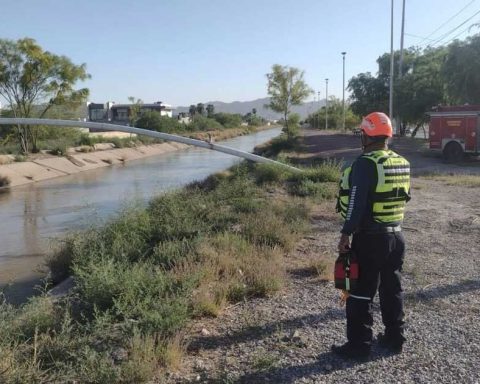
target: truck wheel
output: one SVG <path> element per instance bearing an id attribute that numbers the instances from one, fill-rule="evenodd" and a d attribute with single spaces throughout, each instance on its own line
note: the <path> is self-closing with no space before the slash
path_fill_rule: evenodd
<path id="1" fill-rule="evenodd" d="M 446 146 L 443 151 L 443 155 L 446 161 L 450 163 L 453 163 L 462 161 L 464 157 L 464 154 L 463 149 L 459 143 L 455 142 L 451 142 L 446 145 Z"/>

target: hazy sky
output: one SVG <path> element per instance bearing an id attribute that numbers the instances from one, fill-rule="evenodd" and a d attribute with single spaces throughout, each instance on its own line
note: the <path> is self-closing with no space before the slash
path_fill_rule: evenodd
<path id="1" fill-rule="evenodd" d="M 175 105 L 188 105 L 196 102 L 249 100 L 266 96 L 266 74 L 274 63 L 295 66 L 305 70 L 307 83 L 325 98 L 325 78 L 329 78 L 329 93 L 341 97 L 342 83 L 342 51 L 346 51 L 346 79 L 365 71 L 377 72 L 376 58 L 390 49 L 390 0 L 169 0 L 80 0 L 0 0 L 0 38 L 33 37 L 44 49 L 70 57 L 74 63 L 86 63 L 92 79 L 84 83 L 91 91 L 91 101 L 100 102 L 108 101 L 125 102 L 128 96 L 134 96 L 147 102 L 162 101 Z M 480 0 L 406 0 L 406 33 L 436 40 L 451 31 L 480 10 Z M 460 38 L 480 31 L 478 28 L 466 30 L 471 24 L 480 22 L 480 13 L 444 38 L 445 42 L 456 36 Z M 395 0 L 395 28 L 394 45 L 398 50 L 400 43 L 401 0 Z M 406 35 L 405 46 L 418 45 L 423 39 Z M 466 8 L 443 26 L 453 15 Z"/>

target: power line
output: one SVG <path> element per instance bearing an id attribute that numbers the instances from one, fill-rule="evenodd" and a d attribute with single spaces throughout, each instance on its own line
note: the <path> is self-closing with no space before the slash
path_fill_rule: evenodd
<path id="1" fill-rule="evenodd" d="M 422 40 L 419 44 L 420 46 L 423 42 L 423 41 L 427 40 L 439 30 L 457 16 L 461 13 L 472 4 L 477 0 L 473 0 L 471 1 L 459 11 L 454 15 L 450 17 L 447 21 L 442 24 L 436 29 Z"/>
<path id="2" fill-rule="evenodd" d="M 456 35 L 451 39 L 445 43 L 443 44 L 447 45 L 451 42 L 458 38 L 461 35 L 470 29 L 478 23 L 475 23 L 477 22 L 473 23 Z"/>
<path id="3" fill-rule="evenodd" d="M 433 43 L 431 44 L 433 45 L 437 44 L 442 41 L 447 37 L 464 25 L 469 21 L 479 14 L 480 14 L 480 10 L 478 11 L 470 17 L 456 27 L 451 30 L 445 34 L 443 35 Z"/>
<path id="4" fill-rule="evenodd" d="M 426 40 L 432 41 L 432 42 L 436 40 L 432 39 L 430 39 L 426 37 L 413 34 L 407 33 L 404 34 L 407 36 L 414 37 L 414 38 Z"/>

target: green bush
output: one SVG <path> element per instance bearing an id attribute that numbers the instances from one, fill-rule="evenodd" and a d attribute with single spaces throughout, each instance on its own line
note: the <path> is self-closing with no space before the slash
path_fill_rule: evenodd
<path id="1" fill-rule="evenodd" d="M 274 158 L 278 156 L 281 152 L 294 150 L 298 144 L 298 137 L 288 137 L 285 133 L 275 138 L 265 145 L 257 147 L 255 153 L 265 157 Z"/>
<path id="2" fill-rule="evenodd" d="M 255 167 L 255 176 L 257 184 L 272 183 L 277 183 L 281 182 L 285 180 L 290 176 L 292 172 L 287 169 L 283 166 L 270 163 L 258 163 Z"/>
<path id="3" fill-rule="evenodd" d="M 292 184 L 289 189 L 289 191 L 291 194 L 303 197 L 310 196 L 317 197 L 323 199 L 329 199 L 334 198 L 337 192 L 338 187 L 334 184 L 330 183 L 325 183 L 315 182 L 311 180 L 305 179 L 307 180 L 302 180 L 298 183 Z"/>
<path id="4" fill-rule="evenodd" d="M 341 164 L 335 161 L 327 160 L 318 165 L 306 168 L 302 168 L 302 172 L 297 172 L 293 173 L 289 176 L 288 181 L 296 182 L 300 182 L 304 180 L 309 180 L 315 182 L 338 182 L 340 178 L 341 172 Z"/>
<path id="5" fill-rule="evenodd" d="M 213 119 L 202 116 L 196 115 L 193 120 L 189 125 L 190 130 L 195 131 L 205 131 L 220 130 L 224 129 L 224 128 L 220 123 Z"/>
<path id="6" fill-rule="evenodd" d="M 142 128 L 159 132 L 170 133 L 176 132 L 180 132 L 184 130 L 185 126 L 176 119 L 165 116 L 161 116 L 156 112 L 151 111 L 144 114 L 136 121 L 135 126 L 139 128 Z"/>
<path id="7" fill-rule="evenodd" d="M 213 115 L 213 119 L 223 126 L 225 128 L 234 128 L 240 126 L 242 122 L 242 116 L 239 114 L 221 113 L 217 113 Z"/>
<path id="8" fill-rule="evenodd" d="M 9 185 L 10 185 L 11 181 L 9 177 L 7 176 L 0 175 L 0 187 L 5 187 Z"/>

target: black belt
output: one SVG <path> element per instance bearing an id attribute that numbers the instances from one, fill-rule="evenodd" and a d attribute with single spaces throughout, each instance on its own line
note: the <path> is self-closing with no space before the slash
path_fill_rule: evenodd
<path id="1" fill-rule="evenodd" d="M 359 233 L 370 234 L 377 234 L 390 233 L 401 232 L 401 226 L 387 226 L 385 227 L 381 227 L 369 229 L 361 229 L 360 228 Z"/>

